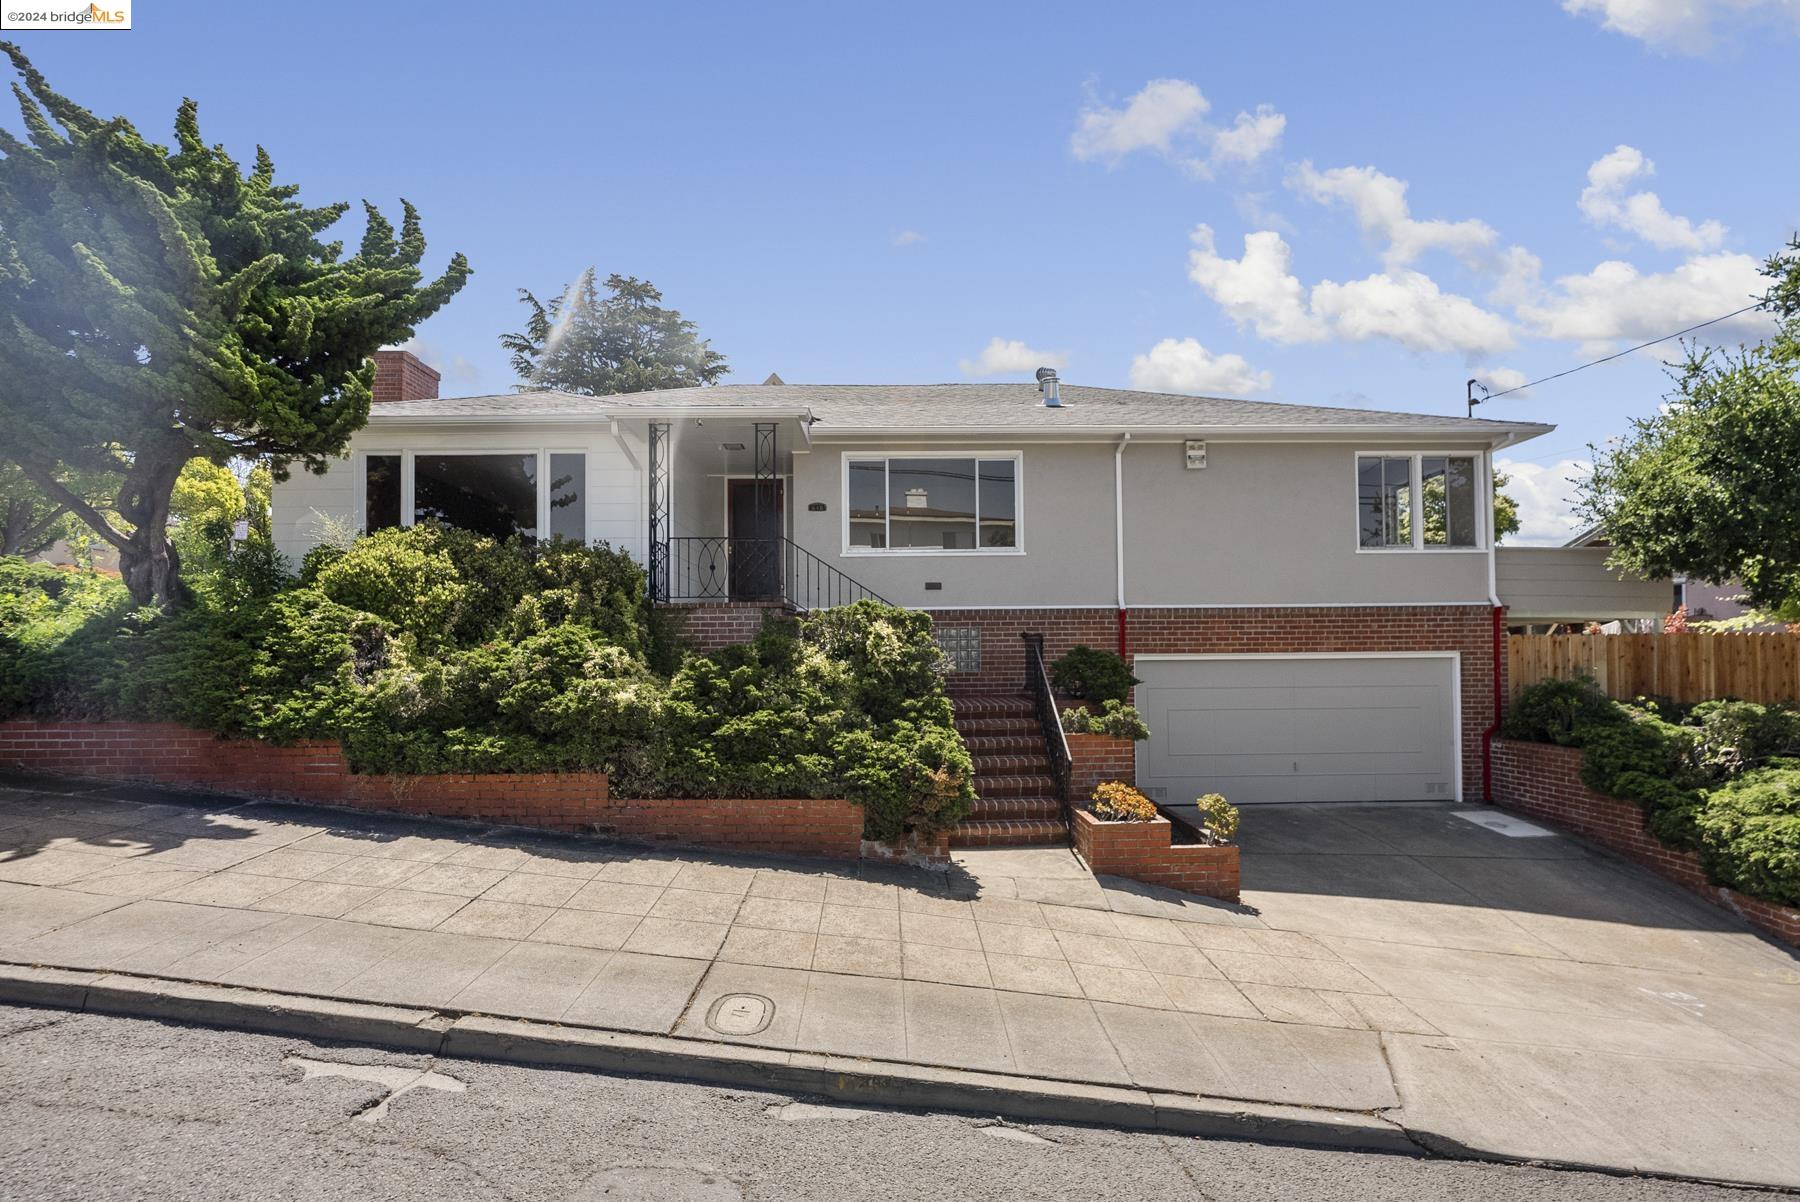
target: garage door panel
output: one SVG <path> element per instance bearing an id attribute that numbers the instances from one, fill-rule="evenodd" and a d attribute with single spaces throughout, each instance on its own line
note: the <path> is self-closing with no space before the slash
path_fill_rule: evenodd
<path id="1" fill-rule="evenodd" d="M 1235 803 L 1446 799 L 1455 795 L 1454 667 L 1451 659 L 1417 657 L 1320 659 L 1247 657 L 1242 659 L 1139 661 L 1137 701 L 1153 734 L 1138 750 L 1139 782 L 1157 800 L 1179 803 L 1205 792 L 1220 792 Z"/>

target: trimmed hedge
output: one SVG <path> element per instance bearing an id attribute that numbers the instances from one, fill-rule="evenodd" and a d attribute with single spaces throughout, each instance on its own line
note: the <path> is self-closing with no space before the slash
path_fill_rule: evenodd
<path id="1" fill-rule="evenodd" d="M 646 602 L 643 571 L 628 556 L 603 546 L 505 544 L 445 527 L 390 530 L 310 554 L 296 579 L 265 548 L 220 554 L 194 574 L 196 603 L 177 614 L 134 608 L 117 580 L 0 558 L 0 717 L 159 720 L 280 743 L 319 737 L 338 739 L 356 771 L 385 773 L 607 771 L 623 796 L 845 797 L 864 804 L 868 836 L 886 839 L 953 826 L 970 809 L 973 765 L 954 727 L 928 615 L 867 602 L 770 624 L 752 645 L 687 656 L 661 613 Z"/>
<path id="2" fill-rule="evenodd" d="M 1630 705 L 1607 698 L 1589 680 L 1547 680 L 1525 690 L 1501 725 L 1504 737 L 1579 747 L 1582 751 L 1581 780 L 1599 793 L 1639 803 L 1645 810 L 1647 828 L 1667 845 L 1698 851 L 1712 880 L 1765 900 L 1800 906 L 1800 712 L 1789 706 L 1716 699 L 1688 707 L 1642 698 Z"/>

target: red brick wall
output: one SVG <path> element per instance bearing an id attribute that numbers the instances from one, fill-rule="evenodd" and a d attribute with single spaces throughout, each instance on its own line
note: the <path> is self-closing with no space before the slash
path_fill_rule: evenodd
<path id="1" fill-rule="evenodd" d="M 729 603 L 671 603 L 661 607 L 667 612 L 676 615 L 681 623 L 681 636 L 693 650 L 705 654 L 730 646 L 750 642 L 761 629 L 768 616 L 788 612 L 781 602 L 733 602 Z"/>
<path id="2" fill-rule="evenodd" d="M 1494 740 L 1494 798 L 1503 805 L 1588 838 L 1727 909 L 1792 946 L 1800 947 L 1800 910 L 1756 899 L 1710 882 L 1696 854 L 1666 846 L 1645 828 L 1643 811 L 1637 804 L 1595 793 L 1580 781 L 1581 752 L 1578 748 L 1498 739 Z"/>
<path id="3" fill-rule="evenodd" d="M 1119 781 L 1135 785 L 1135 742 L 1101 735 L 1069 733 L 1065 735 L 1070 751 L 1072 763 L 1069 798 L 1072 803 L 1083 804 L 1090 799 L 1095 786 L 1104 781 Z"/>
<path id="4" fill-rule="evenodd" d="M 398 350 L 375 351 L 376 375 L 372 390 L 374 402 L 438 398 L 441 374 L 410 352 Z"/>
<path id="5" fill-rule="evenodd" d="M 1460 606 L 1293 607 L 1129 610 L 1127 626 L 1127 654 L 1244 654 L 1288 652 L 1454 651 L 1460 653 L 1463 796 L 1471 800 L 1481 797 L 1481 734 L 1493 721 L 1492 609 L 1484 604 Z M 1044 633 L 1046 659 L 1052 661 L 1077 643 L 1117 650 L 1116 612 L 1110 609 L 931 610 L 935 623 L 944 626 L 975 626 L 982 630 L 982 671 L 950 678 L 953 691 L 1019 691 L 1024 685 L 1023 631 Z"/>
<path id="6" fill-rule="evenodd" d="M 1171 845 L 1172 825 L 1163 817 L 1150 822 L 1101 822 L 1085 809 L 1077 809 L 1073 828 L 1075 849 L 1093 873 L 1120 876 L 1199 895 L 1237 902 L 1240 893 L 1239 850 L 1236 846 Z"/>
<path id="7" fill-rule="evenodd" d="M 248 740 L 229 740 L 170 724 L 94 723 L 44 723 L 18 721 L 0 723 L 0 766 L 86 777 L 198 787 L 229 794 L 285 799 L 720 847 L 852 859 L 860 856 L 863 825 L 861 806 L 837 799 L 624 799 L 611 797 L 605 773 L 445 775 L 405 777 L 353 774 L 336 743 L 314 742 L 281 747 Z"/>

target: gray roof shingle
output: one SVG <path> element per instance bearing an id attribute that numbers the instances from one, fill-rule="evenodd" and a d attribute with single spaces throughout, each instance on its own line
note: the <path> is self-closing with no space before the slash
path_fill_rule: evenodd
<path id="1" fill-rule="evenodd" d="M 630 416 L 683 408 L 803 411 L 813 414 L 815 434 L 903 428 L 922 432 L 1000 430 L 1050 433 L 1060 429 L 1140 429 L 1197 430 L 1239 427 L 1317 427 L 1401 431 L 1411 428 L 1439 432 L 1461 430 L 1482 437 L 1506 433 L 1538 434 L 1553 428 L 1542 424 L 1147 392 L 1063 384 L 1061 408 L 1046 408 L 1033 382 L 915 385 L 724 385 L 594 397 L 552 391 L 380 403 L 373 407 L 377 418 L 556 418 Z"/>

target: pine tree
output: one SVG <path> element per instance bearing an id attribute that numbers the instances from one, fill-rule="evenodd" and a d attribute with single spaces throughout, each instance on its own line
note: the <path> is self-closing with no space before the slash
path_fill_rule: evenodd
<path id="1" fill-rule="evenodd" d="M 520 300 L 529 310 L 525 331 L 501 336 L 502 347 L 511 351 L 519 391 L 553 389 L 583 395 L 601 395 L 709 385 L 730 371 L 725 358 L 697 336 L 697 327 L 675 310 L 661 306 L 662 294 L 650 282 L 613 274 L 603 284 L 609 295 L 600 297 L 593 267 L 587 268 L 565 294 L 542 303 L 529 290 L 520 289 Z"/>
<path id="2" fill-rule="evenodd" d="M 0 43 L 24 82 L 14 85 L 27 136 L 25 142 L 0 129 L 0 425 L 7 431 L 0 452 L 119 551 L 122 576 L 136 601 L 173 607 L 187 598 L 167 532 L 172 489 L 189 459 L 264 458 L 280 477 L 295 463 L 319 472 L 367 419 L 375 349 L 401 341 L 463 286 L 470 269 L 459 254 L 439 279 L 420 286 L 425 243 L 416 211 L 407 203 L 399 233 L 371 204 L 357 254 L 319 238 L 349 206 L 303 207 L 294 184 L 275 184 L 273 162 L 261 147 L 248 174 L 224 150 L 203 143 L 193 100 L 179 106 L 174 150 L 145 140 L 123 117 L 105 121 L 54 91 L 14 44 Z M 65 470 L 118 472 L 121 482 L 112 516 L 60 482 Z"/>

